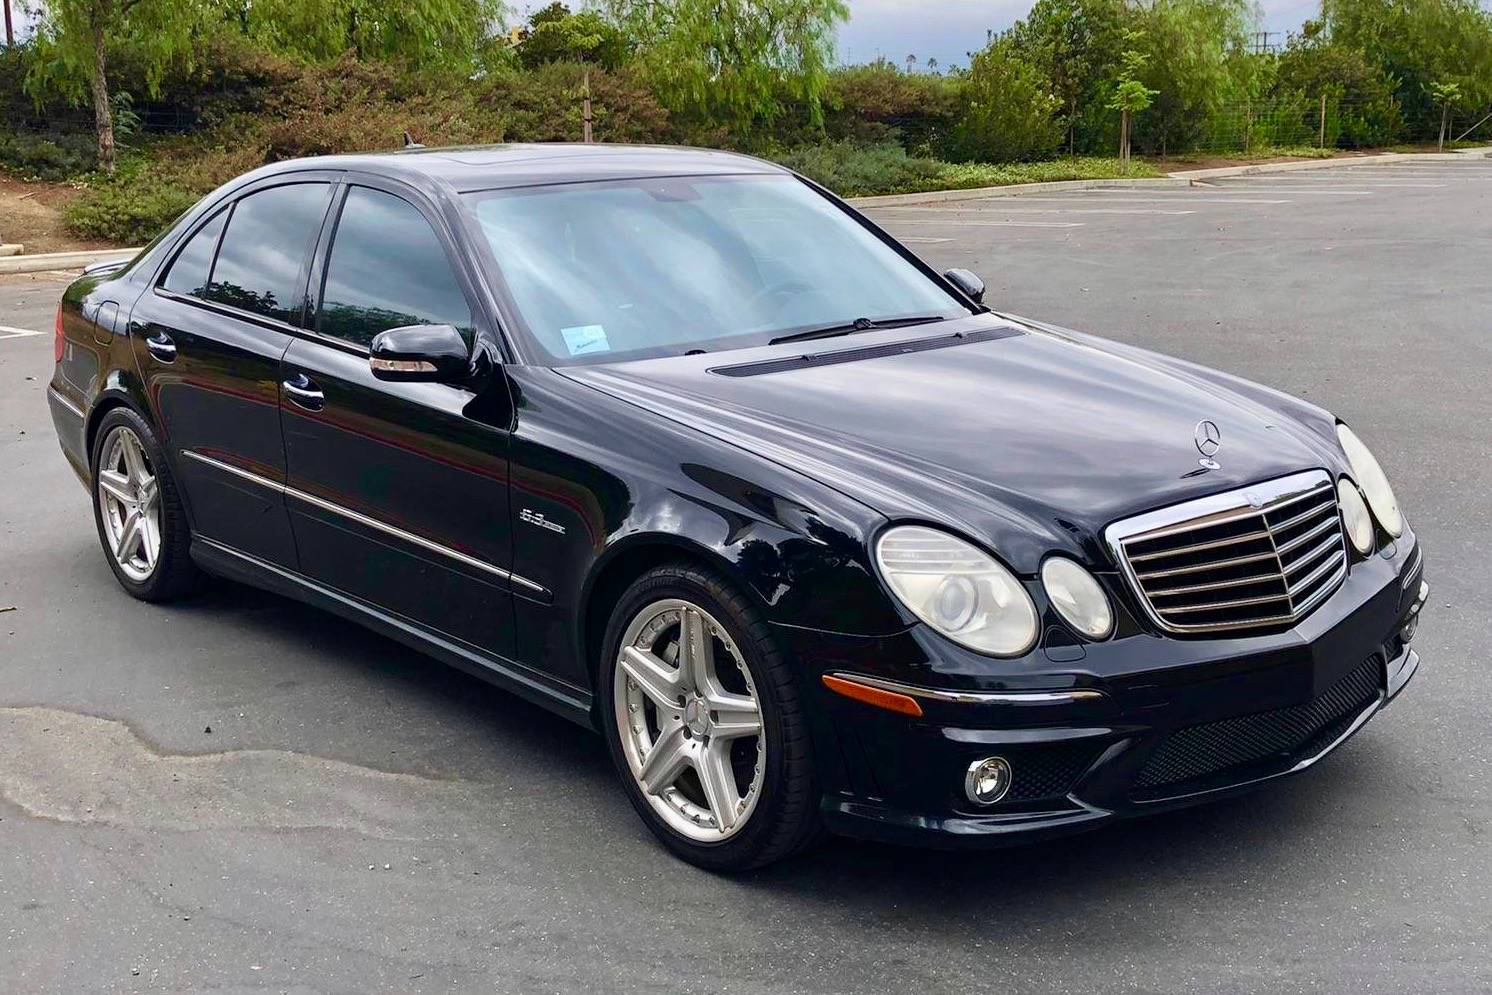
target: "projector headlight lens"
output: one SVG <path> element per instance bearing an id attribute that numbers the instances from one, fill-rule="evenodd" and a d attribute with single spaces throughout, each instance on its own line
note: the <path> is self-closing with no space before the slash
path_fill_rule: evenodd
<path id="1" fill-rule="evenodd" d="M 1039 629 L 1035 605 L 1023 586 L 1012 573 L 979 548 L 951 534 L 925 526 L 896 526 L 883 533 L 876 545 L 876 559 L 883 578 L 897 598 L 921 620 L 950 639 L 977 652 L 993 656 L 1020 656 L 1035 644 Z"/>

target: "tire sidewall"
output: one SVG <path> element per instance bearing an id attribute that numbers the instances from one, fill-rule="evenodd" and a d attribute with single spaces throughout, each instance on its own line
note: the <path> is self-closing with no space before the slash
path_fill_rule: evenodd
<path id="1" fill-rule="evenodd" d="M 758 856 L 771 844 L 772 828 L 782 809 L 786 759 L 782 711 L 764 662 L 762 640 L 749 634 L 755 619 L 743 616 L 738 598 L 720 598 L 706 576 L 687 567 L 653 570 L 628 589 L 615 606 L 605 634 L 596 693 L 603 732 L 628 798 L 650 829 L 671 852 L 694 864 L 713 871 L 739 870 L 757 864 Z M 648 605 L 671 597 L 691 602 L 713 615 L 727 630 L 751 672 L 767 744 L 761 794 L 744 828 L 720 843 L 701 843 L 681 835 L 657 815 L 636 781 L 625 754 L 616 715 L 614 685 L 621 638 L 629 622 Z"/>

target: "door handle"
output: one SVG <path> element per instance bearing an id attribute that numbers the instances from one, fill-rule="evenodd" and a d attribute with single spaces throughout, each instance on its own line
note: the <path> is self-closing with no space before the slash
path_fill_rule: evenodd
<path id="1" fill-rule="evenodd" d="M 281 388 L 289 399 L 298 406 L 308 410 L 317 411 L 325 406 L 325 395 L 316 383 L 303 373 L 297 373 L 292 377 L 281 382 Z"/>
<path id="2" fill-rule="evenodd" d="M 170 364 L 177 358 L 177 347 L 168 335 L 158 331 L 145 340 L 146 348 L 158 362 Z"/>

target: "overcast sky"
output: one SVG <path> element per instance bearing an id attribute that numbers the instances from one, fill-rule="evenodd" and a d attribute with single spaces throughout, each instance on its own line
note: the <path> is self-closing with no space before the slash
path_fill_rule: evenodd
<path id="1" fill-rule="evenodd" d="M 1003 30 L 1029 11 L 1033 0 L 849 0 L 851 20 L 840 29 L 838 57 L 844 63 L 863 63 L 884 55 L 900 65 L 908 54 L 916 54 L 920 66 L 930 56 L 935 57 L 941 67 L 967 64 L 967 52 L 982 47 L 987 29 Z M 1264 26 L 1269 31 L 1297 31 L 1303 20 L 1319 12 L 1319 0 L 1263 0 Z"/>

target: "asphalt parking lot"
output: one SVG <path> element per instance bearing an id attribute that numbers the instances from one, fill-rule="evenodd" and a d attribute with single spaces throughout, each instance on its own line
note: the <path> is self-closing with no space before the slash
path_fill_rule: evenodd
<path id="1" fill-rule="evenodd" d="M 1204 187 L 1047 194 L 871 211 L 937 267 L 966 266 L 987 279 L 991 305 L 1196 359 L 1313 399 L 1348 420 L 1382 460 L 1427 551 L 1432 600 L 1415 643 L 1425 661 L 1406 694 L 1326 763 L 1267 792 L 1058 842 L 970 856 L 840 842 L 754 876 L 721 880 L 673 860 L 653 843 L 614 781 L 602 742 L 558 719 L 361 629 L 273 596 L 226 584 L 180 607 L 143 606 L 121 592 L 101 557 L 86 495 L 58 452 L 43 394 L 52 366 L 50 327 L 62 276 L 0 277 L 0 610 L 0 680 L 0 990 L 8 992 L 983 992 L 1468 992 L 1492 990 L 1492 691 L 1487 659 L 1492 502 L 1492 160 L 1464 159 L 1240 177 Z"/>

